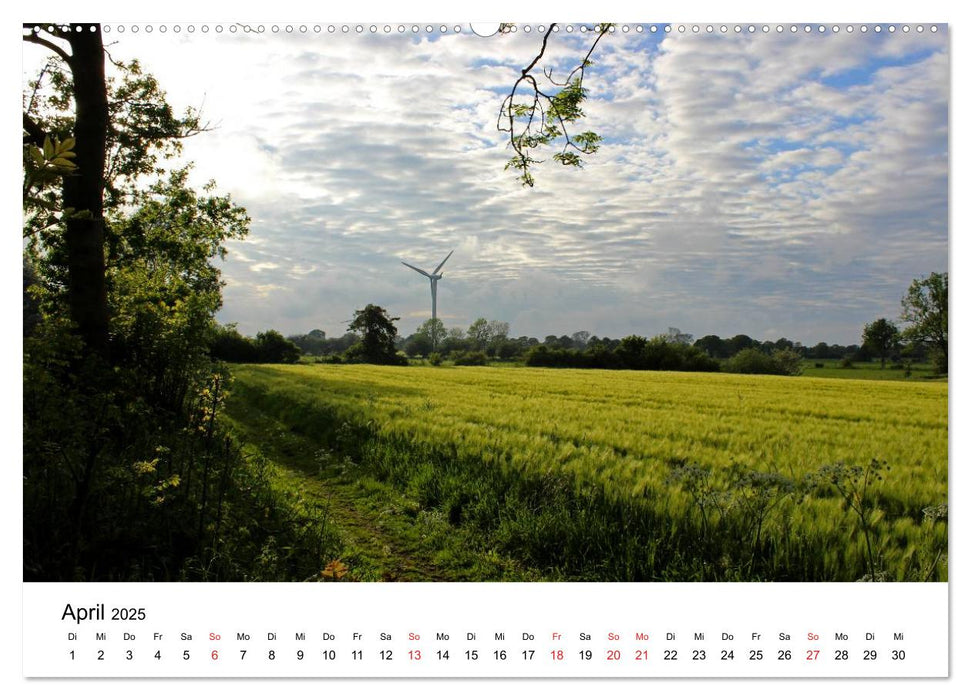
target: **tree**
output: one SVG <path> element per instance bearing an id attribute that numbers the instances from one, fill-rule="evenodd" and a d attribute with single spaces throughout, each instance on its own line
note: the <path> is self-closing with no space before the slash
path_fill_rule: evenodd
<path id="1" fill-rule="evenodd" d="M 490 331 L 488 321 L 484 318 L 478 318 L 470 325 L 466 334 L 471 346 L 475 350 L 481 350 L 485 348 L 490 339 Z"/>
<path id="2" fill-rule="evenodd" d="M 425 336 L 431 344 L 431 350 L 437 350 L 441 340 L 445 338 L 446 334 L 446 330 L 443 322 L 437 318 L 430 318 L 421 324 L 415 333 Z M 427 352 L 419 354 L 427 355 Z"/>
<path id="3" fill-rule="evenodd" d="M 718 336 L 711 334 L 703 337 L 694 342 L 694 346 L 702 350 L 712 357 L 717 358 L 726 358 L 730 356 L 727 342 Z"/>
<path id="4" fill-rule="evenodd" d="M 488 323 L 488 342 L 491 344 L 500 342 L 508 337 L 510 326 L 508 322 L 493 320 Z"/>
<path id="5" fill-rule="evenodd" d="M 217 421 L 225 390 L 225 372 L 207 352 L 223 287 L 215 261 L 225 255 L 224 240 L 246 235 L 249 218 L 227 197 L 187 187 L 187 168 L 173 170 L 164 160 L 192 128 L 189 122 L 174 118 L 157 83 L 133 63 L 119 64 L 117 79 L 106 78 L 104 49 L 98 25 L 28 29 L 23 41 L 40 45 L 54 54 L 39 76 L 25 87 L 23 111 L 23 212 L 24 258 L 31 271 L 36 313 L 24 336 L 23 391 L 24 572 L 26 577 L 54 580 L 94 577 L 109 579 L 242 576 L 233 566 L 231 540 L 261 549 L 266 536 L 239 537 L 240 526 L 226 520 L 246 511 L 240 478 L 246 466 Z M 260 502 L 254 516 L 264 534 L 275 528 L 262 526 L 268 503 Z M 255 561 L 251 550 L 240 561 Z"/>
<path id="6" fill-rule="evenodd" d="M 571 339 L 573 343 L 573 346 L 579 349 L 584 349 L 590 340 L 591 335 L 588 331 L 583 330 L 574 332 L 571 336 Z"/>
<path id="7" fill-rule="evenodd" d="M 662 336 L 664 340 L 670 343 L 678 345 L 691 345 L 693 338 L 692 334 L 684 333 L 683 334 L 679 328 L 669 327 L 667 333 Z"/>
<path id="8" fill-rule="evenodd" d="M 273 329 L 257 333 L 255 345 L 260 363 L 275 363 L 292 364 L 298 362 L 301 354 L 299 347 L 291 341 L 285 338 L 277 331 Z"/>
<path id="9" fill-rule="evenodd" d="M 348 327 L 349 331 L 361 332 L 361 340 L 347 351 L 348 360 L 376 364 L 403 364 L 402 360 L 397 354 L 395 346 L 397 331 L 394 321 L 401 320 L 397 317 L 389 317 L 385 308 L 369 303 L 364 309 L 355 311 L 354 317 Z"/>
<path id="10" fill-rule="evenodd" d="M 886 359 L 892 354 L 899 344 L 900 334 L 896 326 L 885 318 L 881 318 L 865 325 L 862 336 L 863 346 L 868 348 L 874 355 L 880 358 L 881 368 L 885 367 Z"/>
<path id="11" fill-rule="evenodd" d="M 539 52 L 521 72 L 501 106 L 497 126 L 499 132 L 508 133 L 509 143 L 516 155 L 506 163 L 506 170 L 511 168 L 520 172 L 519 179 L 523 186 L 533 187 L 535 181 L 531 171 L 532 166 L 541 162 L 532 155 L 535 149 L 562 141 L 562 148 L 552 156 L 554 161 L 566 166 L 582 167 L 581 156 L 596 153 L 603 138 L 591 130 L 572 135 L 570 130 L 583 115 L 582 105 L 587 93 L 583 85 L 586 70 L 592 65 L 591 57 L 601 39 L 612 29 L 612 24 L 602 23 L 585 29 L 596 35 L 583 59 L 560 81 L 554 80 L 551 68 L 542 69 L 542 79 L 533 72 L 540 70 L 539 64 L 545 53 L 551 36 L 558 27 L 552 22 L 544 35 Z M 512 25 L 501 25 L 500 31 L 509 31 Z M 526 96 L 520 100 L 519 93 L 521 88 Z"/>
<path id="12" fill-rule="evenodd" d="M 640 369 L 644 368 L 645 360 L 645 355 L 648 345 L 648 340 L 643 337 L 635 335 L 632 335 L 622 338 L 616 352 L 617 356 L 621 359 L 626 367 L 630 369 Z"/>
<path id="13" fill-rule="evenodd" d="M 104 357 L 108 354 L 110 307 L 106 258 L 118 241 L 106 219 L 111 212 L 123 206 L 138 206 L 141 180 L 160 174 L 159 160 L 179 152 L 181 139 L 205 130 L 192 110 L 180 118 L 175 117 L 155 79 L 142 73 L 138 62 L 114 63 L 120 78 L 106 78 L 104 49 L 100 25 L 59 26 L 41 22 L 36 33 L 33 24 L 24 25 L 23 41 L 45 47 L 53 54 L 38 78 L 28 83 L 31 91 L 24 96 L 23 117 L 24 147 L 24 231 L 28 250 L 35 260 L 43 258 L 49 288 L 59 288 L 70 319 L 88 351 Z"/>
<path id="14" fill-rule="evenodd" d="M 426 357 L 433 352 L 434 348 L 431 340 L 427 335 L 420 333 L 414 333 L 405 343 L 404 350 L 408 356 L 415 357 Z"/>
<path id="15" fill-rule="evenodd" d="M 928 344 L 933 350 L 936 369 L 942 373 L 948 372 L 948 273 L 934 273 L 930 274 L 926 279 L 914 279 L 901 303 L 903 308 L 901 319 L 911 325 L 901 333 L 905 339 Z"/>
<path id="16" fill-rule="evenodd" d="M 97 354 L 106 355 L 108 343 L 108 309 L 104 254 L 104 222 L 103 215 L 108 109 L 103 47 L 100 26 L 95 25 L 95 31 L 65 32 L 59 27 L 50 27 L 50 36 L 67 41 L 70 54 L 61 46 L 29 29 L 23 40 L 44 46 L 61 58 L 71 71 L 71 95 L 75 105 L 73 166 L 61 178 L 61 199 L 64 215 L 64 249 L 67 267 L 67 299 L 71 318 L 88 348 Z M 23 128 L 27 154 L 37 153 L 30 148 L 43 149 L 54 137 L 25 110 L 23 117 Z M 36 160 L 36 156 L 28 155 L 25 160 Z"/>

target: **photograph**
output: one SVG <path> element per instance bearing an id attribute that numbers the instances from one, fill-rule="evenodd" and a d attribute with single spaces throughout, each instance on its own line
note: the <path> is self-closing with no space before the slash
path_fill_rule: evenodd
<path id="1" fill-rule="evenodd" d="M 331 585 L 385 582 L 757 583 L 944 583 L 948 582 L 950 33 L 947 23 L 244 23 L 240 22 L 24 24 L 22 30 L 23 582 L 280 582 Z"/>

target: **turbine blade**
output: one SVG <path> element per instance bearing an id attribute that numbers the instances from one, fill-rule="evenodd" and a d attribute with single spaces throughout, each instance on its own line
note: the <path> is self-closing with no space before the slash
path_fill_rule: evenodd
<path id="1" fill-rule="evenodd" d="M 402 261 L 402 264 L 418 272 L 427 277 L 431 277 L 428 273 L 421 269 Z"/>
<path id="2" fill-rule="evenodd" d="M 433 273 L 433 274 L 437 274 L 442 267 L 443 267 L 445 263 L 454 252 L 454 250 L 452 250 L 440 264 L 435 269 Z"/>

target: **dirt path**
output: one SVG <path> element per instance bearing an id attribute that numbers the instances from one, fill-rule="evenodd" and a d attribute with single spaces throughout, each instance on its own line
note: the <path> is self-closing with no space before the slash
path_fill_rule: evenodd
<path id="1" fill-rule="evenodd" d="M 466 535 L 450 527 L 433 513 L 423 512 L 417 505 L 380 482 L 354 474 L 354 465 L 332 456 L 311 440 L 290 430 L 287 426 L 243 401 L 230 399 L 227 409 L 228 418 L 239 438 L 250 447 L 257 449 L 278 468 L 286 488 L 298 492 L 309 504 L 321 506 L 341 536 L 344 546 L 340 561 L 349 567 L 348 577 L 354 580 L 395 581 L 487 580 L 507 577 L 503 570 L 510 568 L 488 555 L 477 554 L 469 549 Z"/>

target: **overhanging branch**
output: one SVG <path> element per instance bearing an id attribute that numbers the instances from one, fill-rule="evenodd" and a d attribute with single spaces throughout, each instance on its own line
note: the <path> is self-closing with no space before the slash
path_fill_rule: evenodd
<path id="1" fill-rule="evenodd" d="M 23 40 L 27 42 L 36 44 L 44 47 L 50 50 L 59 56 L 65 61 L 70 64 L 71 60 L 71 56 L 62 48 L 50 41 L 39 36 L 33 31 L 32 27 L 25 26 L 25 30 L 29 28 L 30 33 L 23 35 Z"/>

